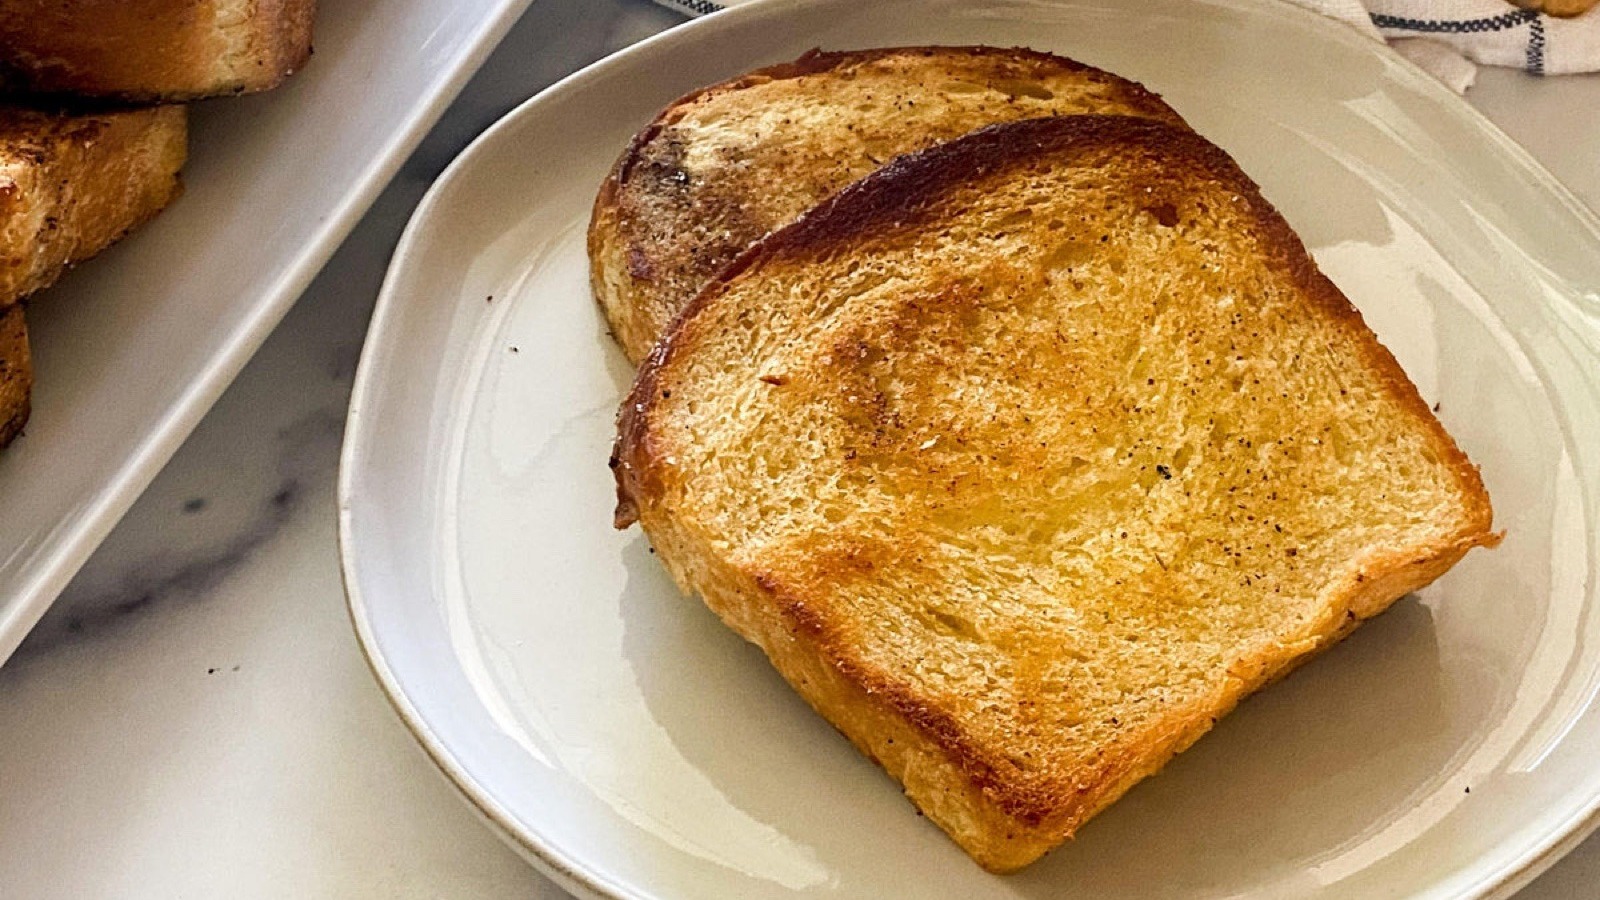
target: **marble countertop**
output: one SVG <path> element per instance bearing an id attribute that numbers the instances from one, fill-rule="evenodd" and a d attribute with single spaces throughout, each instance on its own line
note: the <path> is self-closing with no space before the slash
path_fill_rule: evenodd
<path id="1" fill-rule="evenodd" d="M 391 711 L 365 666 L 346 617 L 335 545 L 334 485 L 344 408 L 367 319 L 388 257 L 410 211 L 439 170 L 478 132 L 533 91 L 595 59 L 676 23 L 680 17 L 641 0 L 539 0 L 511 33 L 258 355 L 0 674 L 0 896 L 31 898 L 489 898 L 566 896 L 501 843 L 437 774 Z M 1467 97 L 1595 208 L 1600 202 L 1600 77 L 1539 80 L 1514 72 L 1486 70 Z M 1600 881 L 1600 838 L 1596 836 L 1518 896 L 1527 900 L 1592 898 Z"/>

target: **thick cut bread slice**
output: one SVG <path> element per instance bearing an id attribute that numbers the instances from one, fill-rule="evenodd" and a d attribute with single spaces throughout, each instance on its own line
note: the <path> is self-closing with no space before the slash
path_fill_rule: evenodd
<path id="1" fill-rule="evenodd" d="M 1006 872 L 1032 861 L 1200 736 L 1240 700 L 1449 568 L 1470 548 L 1497 542 L 1481 479 L 1341 292 L 1320 273 L 1288 226 L 1223 152 L 1186 130 L 1130 117 L 1062 117 L 998 125 L 893 163 L 750 249 L 694 300 L 642 367 L 620 415 L 616 457 L 620 526 L 637 517 L 676 580 L 757 645 L 812 705 L 903 784 L 911 799 L 986 868 Z"/>
<path id="2" fill-rule="evenodd" d="M 13 91 L 109 97 L 140 101 L 175 101 L 269 89 L 304 64 L 310 54 L 314 0 L 0 0 L 0 84 Z"/>
<path id="3" fill-rule="evenodd" d="M 94 255 L 162 209 L 179 191 L 178 173 L 186 155 L 186 113 L 178 106 L 67 115 L 0 105 L 0 307 L 51 283 L 66 267 Z"/>
<path id="4" fill-rule="evenodd" d="M 992 123 L 1042 116 L 1081 113 L 1139 115 L 1181 124 L 1178 114 L 1140 85 L 1068 59 L 1030 50 L 981 47 L 912 47 L 807 54 L 794 62 L 767 68 L 697 91 L 673 103 L 633 140 L 603 185 L 595 205 L 589 235 L 592 285 L 616 337 L 631 360 L 640 361 L 684 304 L 745 247 L 896 156 L 928 147 Z"/>
<path id="5" fill-rule="evenodd" d="M 19 435 L 27 421 L 31 410 L 32 364 L 23 310 L 19 303 L 0 310 L 0 448 L 4 448 Z"/>

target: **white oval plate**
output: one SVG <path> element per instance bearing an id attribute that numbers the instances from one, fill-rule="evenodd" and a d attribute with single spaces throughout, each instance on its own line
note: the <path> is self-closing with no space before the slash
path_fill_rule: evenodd
<path id="1" fill-rule="evenodd" d="M 423 202 L 398 250 L 374 320 L 354 394 L 340 489 L 343 556 L 355 624 L 382 684 L 434 760 L 519 848 L 570 887 L 592 895 L 635 897 L 1238 897 L 1476 896 L 1511 892 L 1592 827 L 1600 789 L 1600 650 L 1593 599 L 1600 475 L 1600 223 L 1528 157 L 1463 103 L 1385 49 L 1310 13 L 1266 1 L 769 0 L 678 28 L 572 76 L 511 113 L 458 160 Z M 810 49 L 914 43 L 1022 44 L 1069 55 L 1146 82 L 1255 176 L 1396 355 L 1484 473 L 1508 539 L 1497 552 L 1477 551 L 1433 588 L 1405 601 L 1305 670 L 1256 698 L 1044 861 L 1011 878 L 985 875 L 907 804 L 893 785 L 789 691 L 756 650 L 727 632 L 697 601 L 677 595 L 638 531 L 612 532 L 608 452 L 614 408 L 631 372 L 608 338 L 587 287 L 584 233 L 594 189 L 631 134 L 680 92 Z"/>

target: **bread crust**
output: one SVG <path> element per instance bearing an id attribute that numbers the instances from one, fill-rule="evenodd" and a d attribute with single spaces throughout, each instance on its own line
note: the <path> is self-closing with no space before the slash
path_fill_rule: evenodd
<path id="1" fill-rule="evenodd" d="M 612 463 L 618 486 L 617 524 L 640 520 L 680 586 L 699 595 L 735 630 L 758 645 L 806 700 L 897 779 L 921 809 L 984 867 L 1001 873 L 1030 863 L 1198 738 L 1248 694 L 1283 676 L 1406 593 L 1432 582 L 1473 547 L 1495 545 L 1490 504 L 1477 470 L 1439 424 L 1389 352 L 1372 335 L 1353 306 L 1317 268 L 1293 231 L 1224 152 L 1186 130 L 1138 118 L 1081 116 L 1030 120 L 997 125 L 897 161 L 844 190 L 795 222 L 751 246 L 690 302 L 646 360 L 621 408 Z M 1318 596 L 1318 615 L 1300 630 L 1231 663 L 1216 690 L 1164 720 L 1160 727 L 1111 746 L 1088 769 L 1019 771 L 1006 765 L 1003 749 L 978 743 L 962 719 L 863 656 L 860 635 L 841 630 L 822 586 L 751 560 L 732 560 L 718 539 L 662 505 L 676 475 L 673 458 L 682 451 L 663 436 L 660 421 L 675 383 L 664 381 L 711 327 L 706 313 L 732 286 L 768 267 L 848 254 L 859 240 L 891 244 L 949 213 L 942 200 L 962 185 L 985 184 L 1031 166 L 1091 154 L 1154 154 L 1196 179 L 1209 180 L 1235 195 L 1269 265 L 1282 266 L 1304 297 L 1331 327 L 1343 330 L 1431 452 L 1453 476 L 1459 505 L 1448 532 L 1423 544 L 1389 548 L 1353 559 Z"/>
<path id="2" fill-rule="evenodd" d="M 173 106 L 73 114 L 61 114 L 13 106 L 0 106 L 0 307 L 9 304 L 53 282 L 68 267 L 98 253 L 164 208 L 179 192 L 178 173 L 186 157 L 186 113 L 182 107 Z"/>
<path id="3" fill-rule="evenodd" d="M 186 155 L 186 111 L 180 106 L 70 113 L 54 112 L 14 106 L 0 106 L 0 448 L 19 435 L 30 414 L 33 366 L 22 306 L 18 301 L 55 281 L 67 268 L 102 251 L 164 208 L 179 192 L 178 174 Z"/>
<path id="4" fill-rule="evenodd" d="M 32 361 L 22 305 L 15 304 L 0 310 L 0 450 L 5 447 L 22 432 L 31 412 L 31 391 L 33 380 Z"/>
<path id="5" fill-rule="evenodd" d="M 632 140 L 600 187 L 588 232 L 592 287 L 620 344 L 633 362 L 640 362 L 680 309 L 721 267 L 751 243 L 897 154 L 915 151 L 990 123 L 1035 115 L 1098 112 L 1143 116 L 1182 126 L 1182 117 L 1144 86 L 1064 57 L 1026 48 L 918 46 L 825 52 L 820 50 L 689 93 L 670 104 Z M 868 76 L 905 93 L 905 100 L 952 104 L 941 119 L 909 127 L 897 117 L 833 102 L 826 122 L 816 126 L 788 119 L 767 123 L 767 132 L 742 133 L 734 143 L 711 147 L 704 140 L 687 145 L 678 127 L 690 118 L 771 107 L 774 84 L 807 79 L 805 97 L 833 97 L 837 87 Z M 951 95 L 918 87 L 922 81 L 942 78 L 1052 95 L 1046 99 L 1023 93 L 984 105 L 960 107 Z M 834 135 L 850 133 L 875 148 L 876 159 L 859 146 L 840 152 L 806 153 L 796 148 L 818 141 L 818 130 Z M 681 157 L 709 151 L 722 161 L 691 173 Z M 781 181 L 784 190 L 770 190 L 774 178 Z"/>
<path id="6" fill-rule="evenodd" d="M 305 64 L 310 54 L 315 0 L 0 0 L 0 83 L 13 92 L 93 96 L 143 102 L 172 102 L 257 91 L 273 88 Z"/>

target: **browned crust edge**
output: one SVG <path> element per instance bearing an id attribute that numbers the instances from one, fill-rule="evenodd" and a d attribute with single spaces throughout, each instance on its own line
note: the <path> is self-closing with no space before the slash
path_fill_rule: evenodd
<path id="1" fill-rule="evenodd" d="M 611 319 L 618 299 L 610 296 L 597 261 L 601 259 L 608 234 L 615 231 L 617 198 L 646 149 L 667 126 L 681 118 L 688 107 L 712 95 L 732 93 L 772 81 L 797 78 L 894 56 L 947 54 L 964 57 L 991 57 L 1031 63 L 1056 73 L 1091 72 L 1119 86 L 1128 102 L 1142 115 L 1182 124 L 1183 118 L 1158 95 L 1137 82 L 1064 56 L 1025 47 L 1000 47 L 981 45 L 913 45 L 830 51 L 815 48 L 790 61 L 765 67 L 686 93 L 662 109 L 649 124 L 635 134 L 603 180 L 593 203 L 585 244 L 591 262 L 590 279 L 592 289 Z"/>
<path id="2" fill-rule="evenodd" d="M 57 145 L 69 144 L 76 153 L 55 151 L 41 163 L 41 189 L 29 195 L 26 202 L 44 205 L 49 213 L 46 226 L 55 240 L 46 240 L 41 233 L 22 236 L 22 242 L 0 240 L 3 258 L 27 263 L 0 270 L 0 308 L 50 285 L 70 267 L 105 250 L 160 213 L 183 192 L 179 172 L 187 160 L 187 107 L 169 105 L 104 111 L 83 116 L 63 116 L 43 138 Z M 75 198 L 64 202 L 59 192 L 69 184 L 75 192 Z"/>
<path id="3" fill-rule="evenodd" d="M 257 92 L 271 89 L 280 85 L 309 61 L 313 51 L 313 25 L 317 0 L 273 0 L 258 7 L 258 16 L 270 24 L 257 33 L 257 53 L 262 61 L 261 74 L 252 79 L 246 79 L 242 92 Z"/>
<path id="4" fill-rule="evenodd" d="M 730 79 L 689 92 L 665 107 L 650 124 L 638 133 L 619 159 L 605 185 L 618 186 L 626 182 L 644 147 L 651 141 L 687 107 L 710 95 L 730 93 L 777 80 L 786 80 L 827 72 L 845 66 L 869 62 L 893 56 L 946 54 L 967 57 L 997 57 L 1030 62 L 1064 72 L 1096 72 L 1129 88 L 1129 100 L 1143 104 L 1142 112 L 1181 121 L 1179 115 L 1158 96 L 1140 84 L 1070 58 L 1021 46 L 1007 48 L 983 45 L 911 45 L 905 46 L 829 51 L 813 48 L 794 60 L 756 69 Z"/>
<path id="5" fill-rule="evenodd" d="M 21 433 L 31 414 L 31 392 L 33 381 L 33 370 L 31 354 L 22 304 L 15 304 L 0 310 L 0 449 L 6 448 Z"/>
<path id="6" fill-rule="evenodd" d="M 228 77 L 219 77 L 219 56 L 203 50 L 173 51 L 174 35 L 160 24 L 142 26 L 143 32 L 120 23 L 107 32 L 105 23 L 85 22 L 59 28 L 72 32 L 61 47 L 54 46 L 53 30 L 24 28 L 19 36 L 9 35 L 17 46 L 0 46 L 0 93 L 32 96 L 51 102 L 76 103 L 85 98 L 132 104 L 178 103 L 271 90 L 305 65 L 311 55 L 316 0 L 259 0 L 249 22 L 231 27 L 250 29 L 241 63 L 230 67 Z M 213 28 L 217 20 L 198 13 L 200 4 L 179 0 L 156 4 L 158 16 L 180 17 L 188 28 Z M 26 22 L 46 0 L 7 0 L 14 7 L 0 14 L 0 26 L 6 20 Z M 115 51 L 127 64 L 115 74 L 105 72 L 104 56 Z M 75 10 L 57 5 L 50 12 L 70 23 Z M 37 69 L 30 61 L 37 57 L 53 59 L 48 69 Z M 185 39 L 205 45 L 207 35 L 195 32 Z M 82 5 L 84 18 L 96 15 L 95 4 Z M 129 68 L 141 74 L 128 75 Z"/>
<path id="7" fill-rule="evenodd" d="M 963 844 L 986 867 L 1003 872 L 1025 865 L 1191 744 L 1246 695 L 1283 675 L 1349 633 L 1359 622 L 1383 611 L 1396 599 L 1435 580 L 1474 546 L 1495 546 L 1502 536 L 1492 531 L 1492 510 L 1479 473 L 1438 421 L 1390 352 L 1370 332 L 1357 309 L 1317 267 L 1295 232 L 1225 152 L 1192 132 L 1146 119 L 1118 116 L 1071 116 L 1024 120 L 992 126 L 897 160 L 848 187 L 792 223 L 750 246 L 686 306 L 642 365 L 620 411 L 611 462 L 617 485 L 616 526 L 622 528 L 639 519 L 641 503 L 660 493 L 655 464 L 662 456 L 650 427 L 662 372 L 680 351 L 697 315 L 746 271 L 771 258 L 793 258 L 837 249 L 855 236 L 916 227 L 954 188 L 1045 158 L 1114 145 L 1154 150 L 1192 165 L 1238 194 L 1258 226 L 1264 253 L 1286 265 L 1294 282 L 1340 326 L 1348 331 L 1402 407 L 1430 437 L 1467 498 L 1466 522 L 1439 543 L 1410 553 L 1362 560 L 1341 582 L 1328 587 L 1325 617 L 1309 626 L 1301 641 L 1248 662 L 1207 709 L 1169 730 L 1157 745 L 1124 748 L 1103 762 L 1096 782 L 1065 805 L 1056 791 L 1014 790 L 975 747 L 968 747 L 958 723 L 930 708 L 900 684 L 862 665 L 819 619 L 768 576 L 754 581 L 782 613 L 796 639 L 804 638 L 843 678 L 863 688 L 859 699 L 889 707 L 933 745 L 1029 836 L 1026 851 L 997 857 Z"/>

